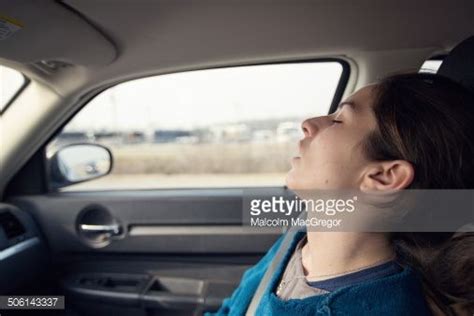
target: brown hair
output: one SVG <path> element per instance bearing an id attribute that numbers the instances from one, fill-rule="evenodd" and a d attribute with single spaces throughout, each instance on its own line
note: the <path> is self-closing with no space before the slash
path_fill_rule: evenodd
<path id="1" fill-rule="evenodd" d="M 373 110 L 377 123 L 377 129 L 370 134 L 364 142 L 365 151 L 368 159 L 380 161 L 401 159 L 411 163 L 415 171 L 414 180 L 408 188 L 413 189 L 474 189 L 474 93 L 453 81 L 440 75 L 415 73 L 394 75 L 384 79 L 376 85 Z M 421 274 L 428 301 L 436 305 L 433 309 L 449 315 L 456 315 L 458 306 L 474 314 L 474 234 L 470 233 L 459 234 L 434 232 L 430 233 L 393 233 L 391 237 L 402 264 L 410 265 Z"/>

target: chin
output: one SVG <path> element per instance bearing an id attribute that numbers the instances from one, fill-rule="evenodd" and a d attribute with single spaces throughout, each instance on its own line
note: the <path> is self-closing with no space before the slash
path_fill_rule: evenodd
<path id="1" fill-rule="evenodd" d="M 291 190 L 304 190 L 304 188 L 300 180 L 301 178 L 302 177 L 298 177 L 295 173 L 295 170 L 292 169 L 287 173 L 286 180 L 285 180 L 287 188 Z"/>
<path id="2" fill-rule="evenodd" d="M 292 174 L 292 170 L 290 170 L 287 174 L 285 179 L 285 183 L 288 188 L 290 189 L 294 189 L 295 185 L 295 180 L 296 180 Z"/>

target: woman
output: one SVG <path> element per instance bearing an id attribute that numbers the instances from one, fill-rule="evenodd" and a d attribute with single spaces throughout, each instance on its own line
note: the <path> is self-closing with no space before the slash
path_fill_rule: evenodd
<path id="1" fill-rule="evenodd" d="M 474 189 L 474 94 L 451 80 L 440 76 L 428 74 L 404 74 L 392 76 L 358 91 L 341 104 L 336 112 L 330 115 L 306 119 L 302 125 L 305 136 L 300 142 L 300 156 L 292 159 L 292 167 L 287 176 L 287 186 L 294 191 L 312 189 L 353 189 L 368 192 L 390 192 L 408 189 Z M 474 237 L 472 233 L 393 233 L 325 232 L 308 231 L 297 235 L 263 295 L 255 315 L 400 315 L 461 314 L 472 315 L 474 311 Z M 281 237 L 259 263 L 245 273 L 240 285 L 230 298 L 226 299 L 217 315 L 244 315 L 260 281 L 281 243 Z"/>

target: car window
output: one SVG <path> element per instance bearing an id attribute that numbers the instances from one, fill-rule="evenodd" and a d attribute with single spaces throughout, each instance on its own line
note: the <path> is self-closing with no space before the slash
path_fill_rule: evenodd
<path id="1" fill-rule="evenodd" d="M 437 72 L 441 65 L 443 61 L 441 58 L 437 58 L 435 59 L 430 59 L 425 61 L 420 69 L 420 72 L 431 73 L 437 73 Z"/>
<path id="2" fill-rule="evenodd" d="M 7 106 L 12 100 L 14 97 L 21 89 L 24 85 L 26 81 L 24 76 L 19 72 L 13 69 L 0 65 L 0 114 L 3 113 Z"/>
<path id="3" fill-rule="evenodd" d="M 51 156 L 59 148 L 68 144 L 89 142 L 103 145 L 111 149 L 114 159 L 112 173 L 102 178 L 67 187 L 63 190 L 169 188 L 283 186 L 290 158 L 296 154 L 297 144 L 302 135 L 300 125 L 304 118 L 327 114 L 344 70 L 340 62 L 330 61 L 248 66 L 203 70 L 143 78 L 119 84 L 101 93 L 73 118 L 47 147 L 47 156 Z"/>

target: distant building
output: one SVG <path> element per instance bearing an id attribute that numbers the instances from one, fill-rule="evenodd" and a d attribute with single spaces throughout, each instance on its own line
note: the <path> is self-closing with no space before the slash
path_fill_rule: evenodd
<path id="1" fill-rule="evenodd" d="M 185 130 L 155 130 L 153 139 L 154 143 L 191 143 L 199 141 L 197 137 L 193 132 Z"/>
<path id="2" fill-rule="evenodd" d="M 123 136 L 123 142 L 127 144 L 140 144 L 146 142 L 146 137 L 144 132 L 137 131 L 133 131 L 133 132 L 124 133 Z"/>
<path id="3" fill-rule="evenodd" d="M 292 122 L 283 122 L 278 125 L 276 132 L 277 136 L 277 141 L 280 142 L 287 142 L 297 140 L 303 138 L 304 135 L 301 129 L 301 125 L 300 123 Z"/>
<path id="4" fill-rule="evenodd" d="M 211 134 L 212 132 L 214 142 L 243 142 L 250 141 L 252 137 L 251 129 L 245 124 L 230 124 L 228 125 L 214 126 L 210 128 Z"/>
<path id="5" fill-rule="evenodd" d="M 275 142 L 276 140 L 275 136 L 275 132 L 272 130 L 267 129 L 263 129 L 261 130 L 257 130 L 253 131 L 252 136 L 252 142 L 255 143 L 260 143 Z"/>
<path id="6" fill-rule="evenodd" d="M 102 144 L 109 145 L 119 145 L 123 143 L 123 133 L 119 132 L 111 131 L 101 131 L 99 132 L 95 132 L 94 135 L 95 141 Z"/>
<path id="7" fill-rule="evenodd" d="M 89 143 L 94 142 L 95 139 L 93 134 L 85 132 L 79 131 L 62 131 L 56 138 L 51 145 L 56 148 L 60 148 L 67 145 L 71 144 L 84 143 Z"/>

